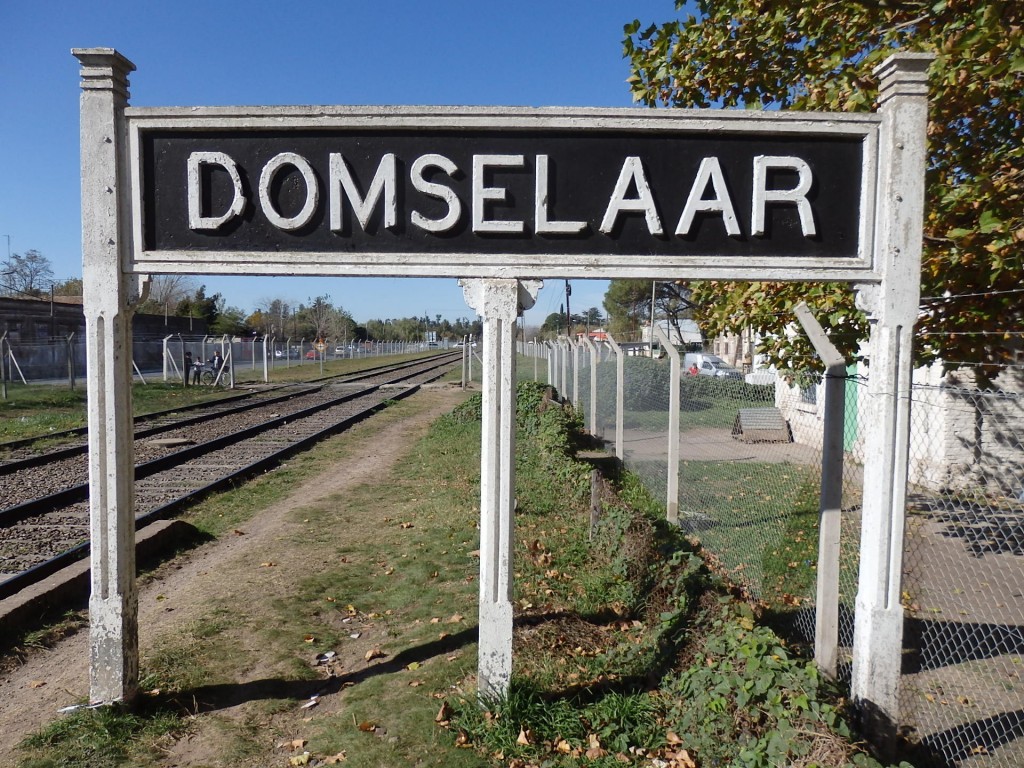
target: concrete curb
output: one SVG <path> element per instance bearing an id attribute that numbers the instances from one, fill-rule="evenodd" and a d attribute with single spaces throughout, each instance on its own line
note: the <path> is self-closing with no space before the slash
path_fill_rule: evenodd
<path id="1" fill-rule="evenodd" d="M 12 634 L 37 626 L 58 610 L 84 605 L 88 599 L 90 584 L 90 559 L 83 559 L 63 569 L 19 593 L 0 602 L 0 638 L 10 638 Z M 138 564 L 150 561 L 177 545 L 195 542 L 201 538 L 200 531 L 185 521 L 175 519 L 156 521 L 138 532 L 136 542 L 136 556 Z"/>

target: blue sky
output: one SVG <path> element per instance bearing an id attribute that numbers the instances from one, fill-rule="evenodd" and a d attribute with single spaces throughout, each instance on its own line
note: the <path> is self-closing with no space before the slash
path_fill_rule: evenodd
<path id="1" fill-rule="evenodd" d="M 5 72 L 0 84 L 0 159 L 0 253 L 38 250 L 51 260 L 56 279 L 81 276 L 79 164 L 79 67 L 69 50 L 74 47 L 115 47 L 138 67 L 131 77 L 131 104 L 139 106 L 334 104 L 406 104 L 552 106 L 631 106 L 627 64 L 621 53 L 622 26 L 636 17 L 643 22 L 665 21 L 675 14 L 673 0 L 585 0 L 501 3 L 468 0 L 423 2 L 415 0 L 294 0 L 290 2 L 187 0 L 168 2 L 5 0 L 0 6 Z M 297 304 L 325 292 L 358 320 L 415 315 L 473 316 L 454 280 L 415 280 L 200 277 L 196 280 L 248 313 L 264 299 L 279 297 Z M 564 302 L 564 281 L 548 281 L 526 322 L 538 324 Z M 606 282 L 573 281 L 572 311 L 601 305 Z"/>

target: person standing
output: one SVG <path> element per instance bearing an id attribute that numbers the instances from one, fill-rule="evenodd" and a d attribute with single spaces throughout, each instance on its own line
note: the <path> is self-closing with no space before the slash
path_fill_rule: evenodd
<path id="1" fill-rule="evenodd" d="M 191 351 L 186 351 L 184 355 L 183 364 L 183 378 L 184 386 L 189 386 L 191 374 L 192 374 L 193 362 Z"/>

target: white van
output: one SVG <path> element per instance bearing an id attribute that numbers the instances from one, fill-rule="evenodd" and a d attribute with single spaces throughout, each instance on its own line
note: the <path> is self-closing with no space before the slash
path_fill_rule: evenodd
<path id="1" fill-rule="evenodd" d="M 694 374 L 694 368 L 697 375 L 713 376 L 734 379 L 741 379 L 742 375 L 739 370 L 731 366 L 718 356 L 705 353 L 686 353 L 683 359 L 683 365 L 684 373 Z"/>

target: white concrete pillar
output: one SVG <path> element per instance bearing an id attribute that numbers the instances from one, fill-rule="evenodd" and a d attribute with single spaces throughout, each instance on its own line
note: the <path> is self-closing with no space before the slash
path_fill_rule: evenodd
<path id="1" fill-rule="evenodd" d="M 589 411 L 588 418 L 589 422 L 587 425 L 592 435 L 598 436 L 600 430 L 597 420 L 598 376 L 598 364 L 600 360 L 600 356 L 597 347 L 587 334 L 582 337 L 582 338 L 589 351 L 590 364 L 589 369 L 589 384 L 590 392 Z"/>
<path id="2" fill-rule="evenodd" d="M 816 581 L 814 657 L 820 669 L 835 680 L 838 672 L 839 614 L 839 597 L 844 450 L 843 445 L 845 410 L 846 361 L 832 343 L 806 304 L 802 302 L 794 307 L 794 311 L 819 357 L 826 366 L 824 393 L 823 443 L 821 466 L 821 482 L 819 512 L 819 539 Z"/>
<path id="3" fill-rule="evenodd" d="M 651 342 L 656 338 L 670 358 L 669 424 L 668 429 L 667 464 L 666 517 L 669 523 L 678 524 L 679 477 L 680 399 L 681 359 L 678 351 L 658 325 L 653 325 L 654 335 Z"/>
<path id="4" fill-rule="evenodd" d="M 579 368 L 581 343 L 569 337 L 568 342 L 572 351 L 572 401 L 574 408 L 579 408 L 580 389 L 579 382 Z"/>
<path id="5" fill-rule="evenodd" d="M 96 702 L 130 701 L 138 690 L 137 591 L 135 577 L 135 553 L 131 371 L 131 308 L 137 294 L 123 270 L 131 254 L 130 205 L 124 111 L 128 101 L 128 75 L 135 66 L 111 48 L 73 49 L 81 64 L 81 183 L 83 275 L 83 306 L 86 326 L 91 557 L 90 634 L 90 698 Z"/>
<path id="6" fill-rule="evenodd" d="M 621 349 L 611 334 L 607 333 L 605 338 L 616 358 L 615 415 L 615 434 L 616 456 L 621 462 L 624 458 L 624 357 Z"/>
<path id="7" fill-rule="evenodd" d="M 880 82 L 878 112 L 882 117 L 879 152 L 879 179 L 874 257 L 881 282 L 858 286 L 858 303 L 868 314 L 870 325 L 870 370 L 866 397 L 864 486 L 861 530 L 859 588 L 857 594 L 851 693 L 871 732 L 882 735 L 892 734 L 899 717 L 898 697 L 902 651 L 903 609 L 900 602 L 909 434 L 912 335 L 919 305 L 927 118 L 927 70 L 933 58 L 930 54 L 901 54 L 891 56 L 875 70 Z"/>
<path id="8" fill-rule="evenodd" d="M 533 305 L 541 284 L 537 281 L 518 281 L 514 279 L 469 279 L 460 281 L 467 302 L 483 319 L 481 477 L 481 491 L 478 690 L 484 695 L 502 695 L 508 692 L 512 668 L 512 554 L 514 530 L 516 373 L 515 338 L 517 316 Z"/>

